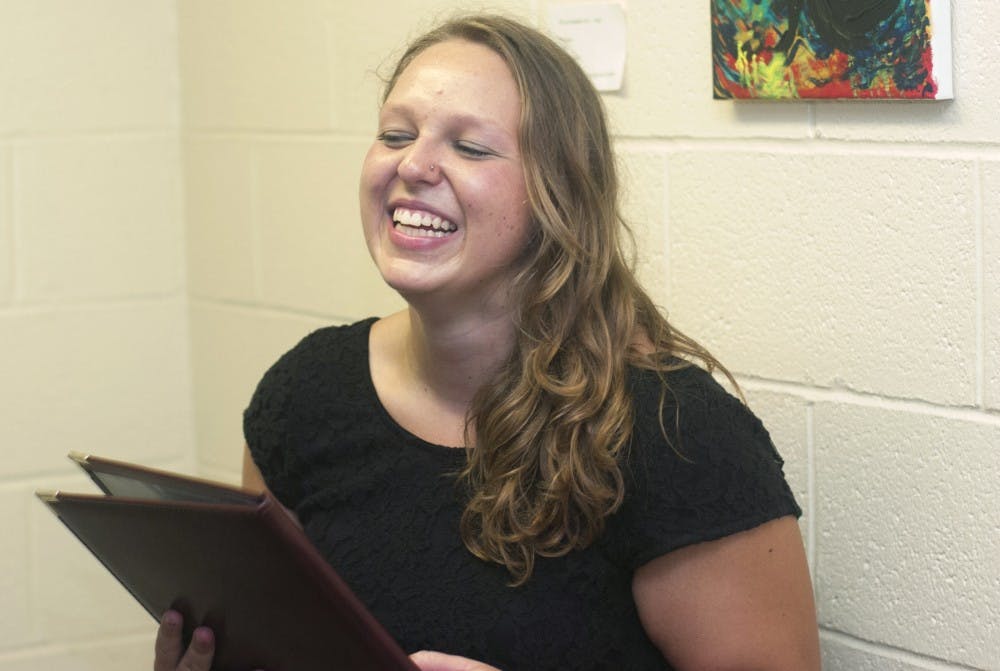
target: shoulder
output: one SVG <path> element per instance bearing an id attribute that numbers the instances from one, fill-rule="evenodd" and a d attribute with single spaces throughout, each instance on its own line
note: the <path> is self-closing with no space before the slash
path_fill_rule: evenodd
<path id="1" fill-rule="evenodd" d="M 312 435 L 329 421 L 331 410 L 347 408 L 351 410 L 362 404 L 360 399 L 367 377 L 367 337 L 373 318 L 352 324 L 321 328 L 311 333 L 278 359 L 267 371 L 259 382 L 243 415 L 244 437 L 255 462 L 271 489 L 285 505 L 293 505 L 300 497 L 300 467 L 295 447 L 307 444 Z"/>
<path id="2" fill-rule="evenodd" d="M 708 457 L 707 450 L 756 444 L 767 456 L 780 461 L 780 457 L 774 448 L 763 424 L 742 401 L 724 388 L 710 373 L 693 364 L 661 373 L 649 370 L 632 369 L 631 381 L 637 437 L 655 450 L 664 445 L 671 446 L 687 460 L 695 461 Z"/>
<path id="3" fill-rule="evenodd" d="M 647 561 L 685 546 L 730 535 L 784 515 L 800 515 L 800 511 L 784 478 L 782 460 L 762 422 L 737 398 L 728 392 L 705 370 L 692 366 L 666 372 L 662 377 L 653 371 L 634 370 L 631 379 L 635 417 L 632 439 L 622 465 L 627 491 L 621 510 L 609 526 L 610 538 L 624 561 L 634 568 Z"/>
<path id="4" fill-rule="evenodd" d="M 272 368 L 282 366 L 299 365 L 320 359 L 327 360 L 332 356 L 336 359 L 351 359 L 366 351 L 368 347 L 368 335 L 376 318 L 369 318 L 351 324 L 330 326 L 318 329 L 307 335 L 277 361 Z"/>
<path id="5" fill-rule="evenodd" d="M 292 385 L 308 384 L 312 381 L 319 382 L 319 376 L 333 368 L 351 369 L 366 361 L 368 333 L 375 319 L 371 318 L 351 324 L 324 327 L 310 333 L 284 354 L 267 370 L 257 387 L 257 393 L 276 390 Z"/>
<path id="6" fill-rule="evenodd" d="M 374 319 L 367 319 L 349 325 L 325 327 L 312 332 L 279 358 L 267 371 L 259 382 L 244 415 L 244 428 L 252 447 L 254 435 L 264 428 L 273 430 L 282 424 L 300 420 L 299 415 L 317 405 L 325 405 L 324 397 L 355 386 L 363 381 L 367 373 L 367 336 Z"/>

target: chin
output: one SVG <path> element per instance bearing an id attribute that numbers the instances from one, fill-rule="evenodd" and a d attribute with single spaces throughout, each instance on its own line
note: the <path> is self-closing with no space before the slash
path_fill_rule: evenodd
<path id="1" fill-rule="evenodd" d="M 381 272 L 383 281 L 392 289 L 402 296 L 405 300 L 409 301 L 411 297 L 416 298 L 431 293 L 434 287 L 428 282 L 426 277 L 414 277 L 410 274 L 394 272 Z"/>

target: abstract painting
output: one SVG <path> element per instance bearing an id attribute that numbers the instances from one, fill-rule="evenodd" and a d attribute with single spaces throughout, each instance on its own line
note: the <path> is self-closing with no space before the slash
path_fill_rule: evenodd
<path id="1" fill-rule="evenodd" d="M 711 0 L 714 97 L 718 99 L 813 99 L 947 99 L 952 97 L 952 80 L 949 0 Z"/>

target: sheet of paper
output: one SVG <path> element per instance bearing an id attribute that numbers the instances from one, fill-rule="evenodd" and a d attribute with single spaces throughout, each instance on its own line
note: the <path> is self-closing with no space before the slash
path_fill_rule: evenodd
<path id="1" fill-rule="evenodd" d="M 599 91 L 616 91 L 621 90 L 626 56 L 626 33 L 624 8 L 618 3 L 590 3 L 553 4 L 548 7 L 548 26 L 550 34 L 575 57 Z"/>

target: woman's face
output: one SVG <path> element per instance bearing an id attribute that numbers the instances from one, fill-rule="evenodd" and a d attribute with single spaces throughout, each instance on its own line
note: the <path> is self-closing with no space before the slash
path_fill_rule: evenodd
<path id="1" fill-rule="evenodd" d="M 504 309 L 509 281 L 530 234 L 530 218 L 519 144 L 520 100 L 515 80 L 504 61 L 488 47 L 461 40 L 451 40 L 431 46 L 416 56 L 399 77 L 380 111 L 378 135 L 364 161 L 360 191 L 361 213 L 368 248 L 385 281 L 411 302 L 440 297 L 452 308 Z"/>

